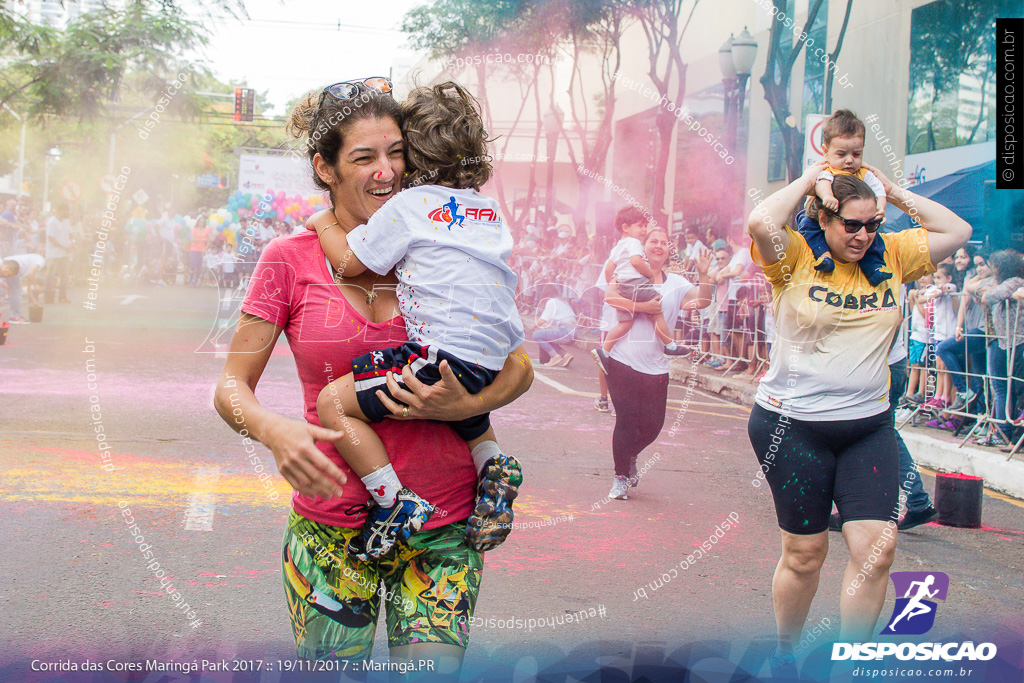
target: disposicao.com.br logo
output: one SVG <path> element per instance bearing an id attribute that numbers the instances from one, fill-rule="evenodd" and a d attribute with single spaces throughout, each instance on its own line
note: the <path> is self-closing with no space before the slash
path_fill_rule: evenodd
<path id="1" fill-rule="evenodd" d="M 937 601 L 946 601 L 950 578 L 942 572 L 894 572 L 890 574 L 897 597 L 893 612 L 885 628 L 881 631 L 881 635 L 921 635 L 930 630 L 934 624 L 937 608 Z M 879 660 L 893 654 L 900 660 L 988 661 L 995 657 L 998 648 L 992 643 L 983 643 L 976 645 L 970 641 L 960 643 L 956 642 L 942 643 L 880 643 L 876 642 L 858 643 L 834 643 L 831 660 Z"/>

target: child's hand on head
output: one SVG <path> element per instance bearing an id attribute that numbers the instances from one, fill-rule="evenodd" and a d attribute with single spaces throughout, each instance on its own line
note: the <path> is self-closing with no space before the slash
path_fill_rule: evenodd
<path id="1" fill-rule="evenodd" d="M 822 202 L 824 207 L 829 210 L 836 213 L 839 209 L 839 205 L 837 200 L 834 196 L 829 198 L 822 198 Z"/>
<path id="2" fill-rule="evenodd" d="M 305 229 L 310 230 L 317 232 L 325 228 L 335 221 L 332 210 L 324 209 L 315 213 L 306 220 Z"/>

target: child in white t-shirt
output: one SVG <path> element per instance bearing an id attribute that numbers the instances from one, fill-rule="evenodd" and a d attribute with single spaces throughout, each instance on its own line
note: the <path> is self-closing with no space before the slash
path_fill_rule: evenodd
<path id="1" fill-rule="evenodd" d="M 636 303 L 651 301 L 659 296 L 652 283 L 655 273 L 646 262 L 641 239 L 646 231 L 647 221 L 642 212 L 634 207 L 625 207 L 617 212 L 615 222 L 622 236 L 613 248 L 605 268 L 605 278 L 609 282 L 616 280 L 618 294 Z M 608 332 L 600 348 L 592 351 L 601 370 L 606 372 L 607 355 L 618 341 L 628 334 L 637 315 L 650 317 L 654 323 L 655 333 L 664 344 L 667 352 L 675 352 L 677 348 L 663 314 L 659 311 L 655 314 L 634 313 L 616 308 L 617 322 Z"/>
<path id="2" fill-rule="evenodd" d="M 415 88 L 403 105 L 407 169 L 412 185 L 387 202 L 364 224 L 345 234 L 331 209 L 311 216 L 306 227 L 317 231 L 331 270 L 343 277 L 353 277 L 369 269 L 383 276 L 396 267 L 398 300 L 410 342 L 354 358 L 353 372 L 325 386 L 316 404 L 321 425 L 351 435 L 334 445 L 363 482 L 374 501 L 360 535 L 349 546 L 348 553 L 363 561 L 384 556 L 398 539 L 407 540 L 432 514 L 435 507 L 402 485 L 380 439 L 367 423 L 380 421 L 392 414 L 376 392 L 394 400 L 386 383 L 388 373 L 399 375 L 407 364 L 422 383 L 431 385 L 441 380 L 444 362 L 468 391 L 475 394 L 492 382 L 512 351 L 525 341 L 523 326 L 515 305 L 516 276 L 508 264 L 513 242 L 496 201 L 477 192 L 491 176 L 486 133 L 476 102 L 468 92 L 451 81 L 431 88 Z M 469 444 L 480 477 L 474 511 L 467 521 L 467 543 L 480 552 L 501 544 L 512 528 L 512 503 L 523 477 L 517 460 L 500 452 L 487 414 L 448 424 Z M 394 179 L 381 183 L 381 189 L 392 187 Z M 367 292 L 367 303 L 372 306 L 373 292 Z"/>
<path id="3" fill-rule="evenodd" d="M 954 279 L 955 267 L 949 263 L 941 263 L 933 276 L 933 284 L 925 289 L 919 297 L 919 301 L 932 304 L 932 344 L 937 345 L 955 335 L 957 313 L 959 306 L 959 297 L 955 296 L 957 289 Z M 941 358 L 936 353 L 937 377 L 936 395 L 927 402 L 926 406 L 944 407 L 951 404 L 955 398 L 955 390 L 948 372 Z"/>
<path id="4" fill-rule="evenodd" d="M 910 332 L 908 348 L 908 358 L 910 370 L 906 395 L 911 403 L 921 403 L 925 401 L 926 369 L 928 349 L 932 334 L 930 312 L 925 302 L 921 301 L 921 294 L 933 284 L 932 274 L 921 276 L 916 284 L 916 288 L 909 291 L 907 295 L 907 303 L 910 313 Z"/>

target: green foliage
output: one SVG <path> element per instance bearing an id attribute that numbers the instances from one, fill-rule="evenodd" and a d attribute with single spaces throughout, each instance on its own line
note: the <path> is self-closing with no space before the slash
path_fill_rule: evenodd
<path id="1" fill-rule="evenodd" d="M 936 150 L 983 140 L 975 137 L 980 125 L 992 116 L 990 102 L 986 100 L 972 132 L 958 136 L 958 113 L 960 106 L 961 77 L 967 76 L 973 84 L 989 85 L 995 68 L 995 21 L 997 17 L 1022 17 L 1022 7 L 1019 0 L 938 0 L 913 10 L 911 27 L 910 96 L 908 106 L 908 153 Z M 988 136 L 994 132 L 986 128 Z"/>
<path id="2" fill-rule="evenodd" d="M 116 101 L 123 80 L 133 72 L 165 77 L 177 65 L 184 50 L 206 44 L 206 33 L 199 25 L 185 18 L 181 10 L 173 5 L 163 5 L 153 10 L 144 2 L 132 2 L 123 9 L 104 8 L 84 14 L 62 31 L 52 27 L 31 24 L 20 17 L 4 16 L 0 24 L 0 48 L 10 57 L 8 67 L 0 78 L 0 100 L 35 117 L 87 118 L 97 116 L 111 100 Z"/>

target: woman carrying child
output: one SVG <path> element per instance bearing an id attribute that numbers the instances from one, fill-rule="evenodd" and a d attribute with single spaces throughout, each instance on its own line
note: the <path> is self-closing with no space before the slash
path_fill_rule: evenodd
<path id="1" fill-rule="evenodd" d="M 696 264 L 699 286 L 695 286 L 680 275 L 665 271 L 671 244 L 666 230 L 656 226 L 648 231 L 643 242 L 644 254 L 653 274 L 652 283 L 657 297 L 642 303 L 621 295 L 617 281 L 610 282 L 605 297 L 610 306 L 633 314 L 640 313 L 627 333 L 604 359 L 610 396 L 617 409 L 612 445 L 615 473 L 609 498 L 626 500 L 628 488 L 637 486 L 636 463 L 639 453 L 656 439 L 665 422 L 670 365 L 660 336 L 656 335 L 654 319 L 658 315 L 671 326 L 683 310 L 706 307 L 710 302 L 712 286 L 707 274 L 710 258 L 706 251 L 698 257 Z"/>
<path id="2" fill-rule="evenodd" d="M 828 549 L 828 524 L 833 501 L 842 520 L 842 533 L 850 552 L 839 603 L 842 620 L 840 640 L 863 641 L 870 639 L 886 596 L 889 569 L 895 554 L 898 507 L 898 459 L 893 422 L 888 409 L 889 377 L 887 357 L 901 320 L 899 286 L 929 272 L 969 240 L 972 227 L 940 204 L 897 188 L 872 168 L 885 190 L 885 197 L 906 213 L 913 207 L 922 228 L 880 236 L 875 193 L 863 180 L 847 175 L 836 176 L 830 188 L 837 204 L 832 210 L 816 197 L 809 216 L 818 222 L 835 267 L 829 273 L 816 269 L 821 260 L 804 239 L 786 224 L 814 187 L 823 166 L 814 165 L 795 181 L 762 201 L 749 216 L 748 229 L 753 240 L 752 255 L 772 285 L 777 332 L 771 351 L 769 370 L 760 383 L 748 424 L 750 441 L 772 493 L 781 536 L 782 553 L 773 577 L 773 596 L 779 643 L 770 663 L 776 676 L 795 677 L 793 646 L 798 643 Z M 866 272 L 862 260 L 882 240 L 882 263 Z M 872 284 L 871 277 L 879 268 L 893 275 Z"/>
<path id="3" fill-rule="evenodd" d="M 299 657 L 313 659 L 334 657 L 364 661 L 370 655 L 381 602 L 378 592 L 400 597 L 386 602 L 387 629 L 392 661 L 429 660 L 454 680 L 458 676 L 482 574 L 482 555 L 465 544 L 465 521 L 474 509 L 478 476 L 466 445 L 447 425 L 427 421 L 469 418 L 503 406 L 527 390 L 533 374 L 523 348 L 512 353 L 492 382 L 473 396 L 461 385 L 448 365 L 440 365 L 441 381 L 428 387 L 403 368 L 404 390 L 391 376 L 385 377 L 392 399 L 385 401 L 396 418 L 373 425 L 402 481 L 442 510 L 396 547 L 386 560 L 364 562 L 351 557 L 345 549 L 360 535 L 368 493 L 360 483 L 348 481 L 352 471 L 330 442 L 347 437 L 347 433 L 321 428 L 316 411 L 317 396 L 328 383 L 351 372 L 354 358 L 405 341 L 406 331 L 395 289 L 399 279 L 393 269 L 382 276 L 370 271 L 336 281 L 315 233 L 307 231 L 271 241 L 253 273 L 214 402 L 223 419 L 244 437 L 247 447 L 255 439 L 271 449 L 281 474 L 295 489 L 282 552 L 283 579 Z M 316 184 L 328 193 L 340 230 L 351 233 L 397 194 L 406 168 L 401 107 L 390 96 L 391 83 L 383 77 L 334 84 L 303 99 L 291 116 L 291 130 L 304 137 Z M 287 337 L 303 391 L 305 420 L 291 420 L 262 407 L 253 393 L 281 333 Z"/>

